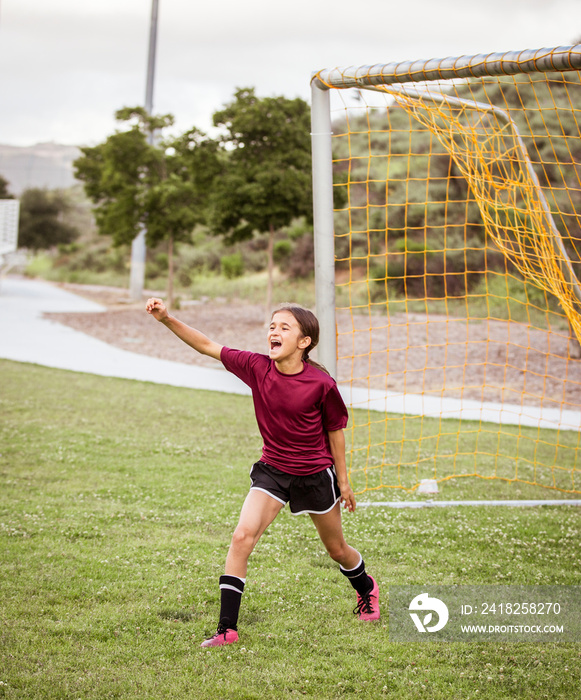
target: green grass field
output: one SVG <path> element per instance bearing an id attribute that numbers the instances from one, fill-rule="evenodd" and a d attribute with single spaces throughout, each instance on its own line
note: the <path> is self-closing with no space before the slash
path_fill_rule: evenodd
<path id="1" fill-rule="evenodd" d="M 580 584 L 580 515 L 577 507 L 417 509 L 365 508 L 343 518 L 348 541 L 363 552 L 369 570 L 381 584 L 384 615 L 379 624 L 361 624 L 352 614 L 355 596 L 323 549 L 309 519 L 282 512 L 252 555 L 240 622 L 241 642 L 234 646 L 201 651 L 200 641 L 214 631 L 218 609 L 218 587 L 229 540 L 248 486 L 248 471 L 261 446 L 249 398 L 84 375 L 1 361 L 0 524 L 2 563 L 0 570 L 0 698 L 180 698 L 271 699 L 304 696 L 320 699 L 347 697 L 457 699 L 491 698 L 579 698 L 581 644 L 394 643 L 389 640 L 387 601 L 390 584 Z"/>

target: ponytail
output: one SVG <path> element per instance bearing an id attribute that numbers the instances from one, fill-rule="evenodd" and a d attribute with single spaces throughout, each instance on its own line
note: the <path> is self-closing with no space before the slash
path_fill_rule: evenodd
<path id="1" fill-rule="evenodd" d="M 322 371 L 328 375 L 330 375 L 329 371 L 321 364 L 309 358 L 309 352 L 312 346 L 308 347 L 303 353 L 303 361 L 312 366 Z"/>

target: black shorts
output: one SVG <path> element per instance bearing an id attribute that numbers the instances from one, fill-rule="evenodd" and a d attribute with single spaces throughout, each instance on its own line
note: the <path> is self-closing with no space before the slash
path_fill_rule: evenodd
<path id="1" fill-rule="evenodd" d="M 322 514 L 330 512 L 340 498 L 340 491 L 338 486 L 334 467 L 327 468 L 317 473 L 303 476 L 289 474 L 281 471 L 263 462 L 260 461 L 254 464 L 250 472 L 251 482 L 251 489 L 263 491 L 276 500 L 284 504 L 289 503 L 292 515 L 298 515 L 304 513 Z"/>

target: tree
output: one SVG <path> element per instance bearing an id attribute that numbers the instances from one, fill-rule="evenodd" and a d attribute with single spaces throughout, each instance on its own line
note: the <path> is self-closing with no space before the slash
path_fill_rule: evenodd
<path id="1" fill-rule="evenodd" d="M 151 134 L 159 132 L 173 123 L 172 115 L 151 116 L 142 107 L 120 109 L 116 114 L 117 120 L 129 125 L 128 129 L 117 131 L 101 144 L 81 149 L 83 155 L 74 162 L 76 177 L 83 181 L 87 195 L 95 204 L 96 222 L 100 233 L 111 236 L 115 246 L 131 243 L 142 227 L 146 228 L 146 241 L 148 246 L 154 246 L 163 241 L 168 241 L 169 274 L 168 279 L 168 306 L 173 303 L 173 249 L 175 241 L 188 240 L 195 225 L 203 221 L 205 216 L 205 201 L 216 166 L 218 145 L 195 128 L 172 140 L 152 142 Z"/>
<path id="2" fill-rule="evenodd" d="M 168 303 L 171 307 L 173 300 L 173 281 L 174 241 L 188 240 L 194 227 L 206 220 L 207 203 L 214 179 L 218 172 L 218 144 L 204 135 L 201 131 L 194 128 L 180 136 L 165 143 L 164 157 L 161 177 L 158 182 L 149 188 L 145 196 L 145 207 L 149 215 L 147 221 L 147 240 L 150 245 L 155 245 L 164 240 L 168 240 Z"/>
<path id="3" fill-rule="evenodd" d="M 4 177 L 0 175 L 0 199 L 14 199 L 14 197 L 9 191 L 9 182 Z"/>
<path id="4" fill-rule="evenodd" d="M 149 116 L 143 108 L 122 108 L 115 115 L 117 120 L 126 124 L 129 128 L 121 131 L 117 131 L 96 147 L 87 147 L 80 149 L 83 155 L 74 162 L 75 176 L 84 183 L 86 193 L 95 205 L 95 217 L 100 234 L 111 236 L 115 246 L 131 243 L 149 217 L 144 205 L 146 191 L 161 179 L 162 161 L 160 150 L 148 142 L 148 135 L 174 123 L 171 115 Z"/>
<path id="5" fill-rule="evenodd" d="M 268 266 L 267 315 L 271 305 L 274 237 L 277 230 L 290 224 L 293 219 L 304 215 L 310 220 L 312 215 L 311 156 L 310 133 L 310 111 L 306 102 L 300 98 L 290 99 L 284 97 L 258 98 L 251 87 L 237 90 L 232 102 L 213 115 L 214 125 L 222 127 L 225 131 L 222 141 L 225 156 L 223 160 L 221 176 L 216 180 L 212 201 L 211 225 L 215 233 L 225 235 L 227 240 L 233 242 L 251 238 L 256 233 L 269 233 Z"/>
<path id="6" fill-rule="evenodd" d="M 19 246 L 24 248 L 41 249 L 46 249 L 57 245 L 70 243 L 78 237 L 79 233 L 76 228 L 62 220 L 71 206 L 63 192 L 35 188 L 31 188 L 24 191 L 20 199 L 19 240 Z"/>

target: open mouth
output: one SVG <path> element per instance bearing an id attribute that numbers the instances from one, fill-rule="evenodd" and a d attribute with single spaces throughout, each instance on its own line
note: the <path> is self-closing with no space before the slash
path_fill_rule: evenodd
<path id="1" fill-rule="evenodd" d="M 270 345 L 271 349 L 273 349 L 281 346 L 281 342 L 277 340 L 271 340 Z"/>

